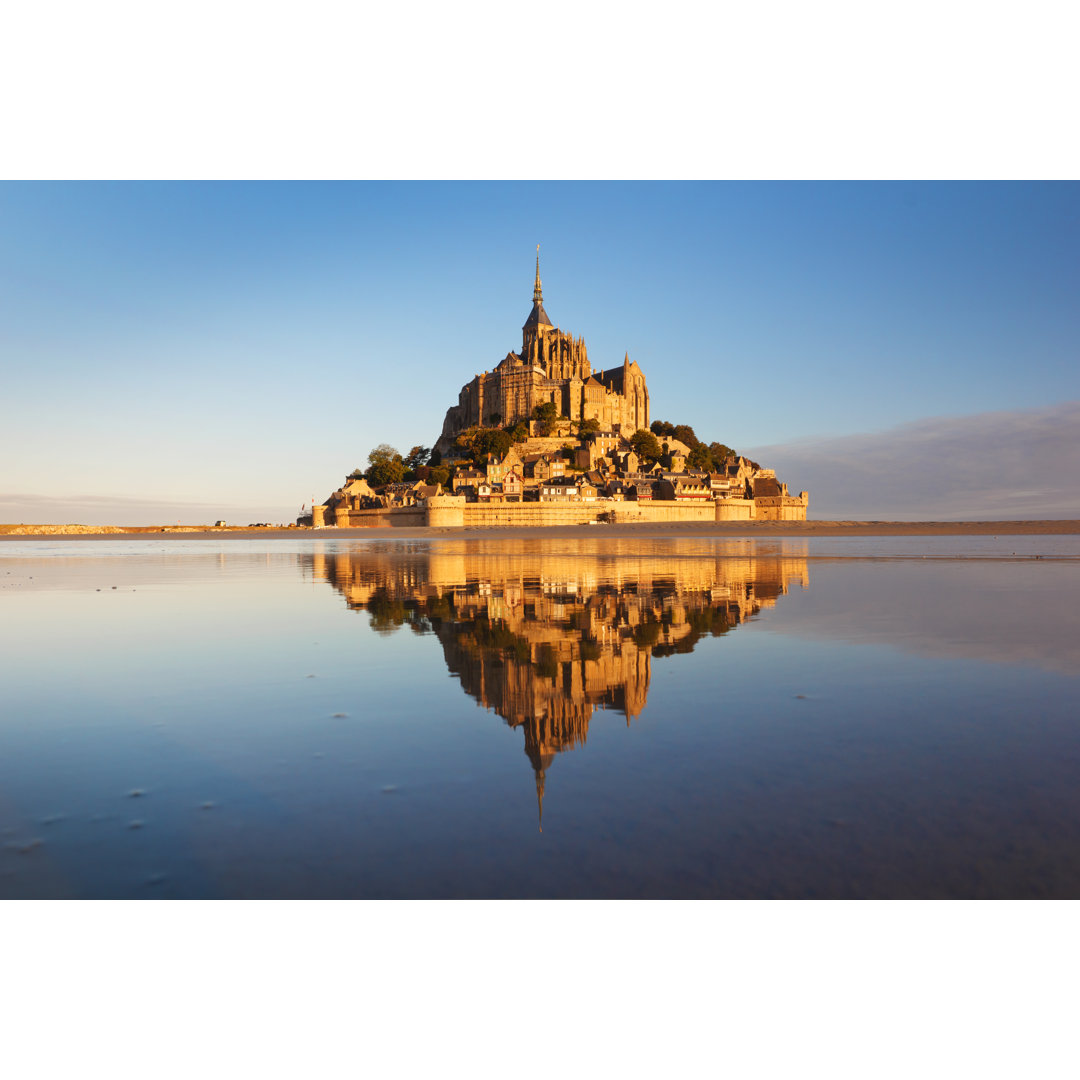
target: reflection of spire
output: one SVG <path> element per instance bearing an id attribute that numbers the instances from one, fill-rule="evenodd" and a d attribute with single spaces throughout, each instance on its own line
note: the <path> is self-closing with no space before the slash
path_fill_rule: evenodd
<path id="1" fill-rule="evenodd" d="M 538 805 L 539 830 L 542 834 L 542 820 L 543 798 L 545 788 L 546 770 L 554 759 L 554 752 L 544 752 L 530 740 L 527 728 L 525 752 L 531 763 L 534 770 Z"/>
<path id="2" fill-rule="evenodd" d="M 539 250 L 540 244 L 537 245 L 536 267 L 536 271 L 534 287 L 534 303 L 542 303 L 542 299 L 541 282 L 539 268 Z"/>

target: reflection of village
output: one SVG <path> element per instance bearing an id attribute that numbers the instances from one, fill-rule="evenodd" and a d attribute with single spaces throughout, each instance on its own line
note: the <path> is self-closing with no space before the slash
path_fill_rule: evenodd
<path id="1" fill-rule="evenodd" d="M 328 581 L 343 594 L 350 609 L 368 611 L 374 631 L 388 633 L 406 626 L 419 633 L 433 632 L 441 641 L 447 666 L 468 693 L 524 733 L 525 749 L 534 769 L 541 813 L 546 771 L 557 753 L 585 744 L 593 709 L 611 709 L 625 716 L 627 725 L 645 708 L 653 658 L 690 652 L 704 636 L 720 636 L 772 605 L 793 584 L 808 584 L 804 545 L 786 539 L 767 553 L 742 541 L 680 542 L 678 556 L 665 547 L 644 555 L 642 541 L 581 542 L 561 554 L 532 540 L 502 539 L 369 546 L 353 552 L 315 552 L 311 557 L 314 578 Z"/>

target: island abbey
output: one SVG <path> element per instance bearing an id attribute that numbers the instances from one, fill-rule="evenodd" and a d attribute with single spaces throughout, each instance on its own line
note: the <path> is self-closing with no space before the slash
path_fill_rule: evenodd
<path id="1" fill-rule="evenodd" d="M 573 422 L 596 421 L 601 429 L 629 436 L 649 426 L 649 396 L 643 371 L 626 353 L 622 365 L 593 373 L 584 340 L 563 332 L 553 324 L 543 306 L 538 247 L 532 309 L 522 328 L 521 353 L 511 352 L 490 372 L 477 375 L 460 391 L 458 404 L 448 409 L 438 447 L 443 454 L 450 449 L 455 434 L 470 427 L 505 425 L 532 418 L 535 408 L 549 402 L 554 405 L 559 416 Z"/>
<path id="2" fill-rule="evenodd" d="M 376 470 L 374 451 L 367 472 L 356 471 L 300 524 L 352 527 L 397 525 L 445 527 L 563 525 L 604 522 L 789 521 L 806 520 L 808 493 L 791 494 L 775 473 L 717 443 L 705 445 L 687 428 L 650 420 L 650 398 L 643 370 L 626 354 L 621 365 L 594 372 L 583 339 L 562 331 L 549 318 L 543 302 L 538 249 L 531 310 L 522 328 L 521 348 L 461 387 L 457 403 L 447 410 L 441 433 L 431 451 L 417 446 L 407 462 L 390 447 L 383 447 L 382 468 Z"/>

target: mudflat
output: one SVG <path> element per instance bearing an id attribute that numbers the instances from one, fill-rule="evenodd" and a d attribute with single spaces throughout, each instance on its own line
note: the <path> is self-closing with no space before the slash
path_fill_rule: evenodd
<path id="1" fill-rule="evenodd" d="M 339 528 L 220 528 L 132 526 L 101 527 L 74 525 L 0 525 L 0 541 L 65 540 L 81 541 L 139 539 L 223 540 L 280 539 L 374 539 L 385 538 L 418 539 L 445 536 L 537 537 L 564 538 L 585 535 L 623 537 L 690 536 L 792 537 L 811 536 L 870 536 L 1059 535 L 1080 534 L 1080 520 L 1044 520 L 943 522 L 810 520 L 799 522 L 687 522 L 596 524 L 563 526 L 429 528 L 425 527 Z"/>

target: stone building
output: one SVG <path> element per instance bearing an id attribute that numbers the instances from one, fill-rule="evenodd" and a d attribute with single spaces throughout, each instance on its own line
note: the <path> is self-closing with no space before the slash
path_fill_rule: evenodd
<path id="1" fill-rule="evenodd" d="M 466 428 L 480 426 L 503 426 L 531 418 L 534 409 L 551 401 L 560 417 L 573 421 L 596 420 L 604 431 L 629 434 L 649 426 L 649 398 L 645 377 L 640 367 L 626 355 L 622 365 L 595 373 L 591 367 L 584 339 L 562 331 L 553 324 L 543 306 L 538 254 L 532 308 L 522 328 L 521 352 L 510 352 L 492 371 L 477 375 L 461 389 L 458 404 L 448 409 L 437 447 L 442 454 L 449 452 L 456 434 Z"/>

